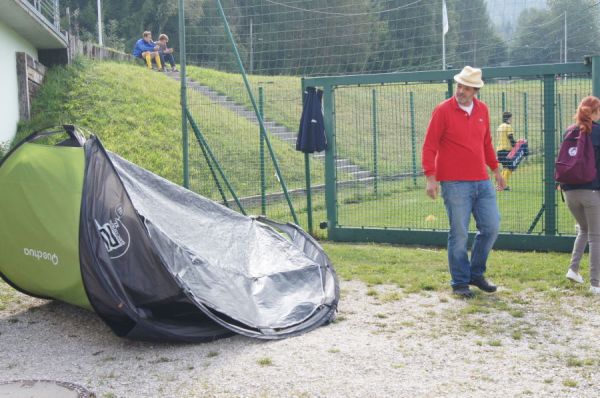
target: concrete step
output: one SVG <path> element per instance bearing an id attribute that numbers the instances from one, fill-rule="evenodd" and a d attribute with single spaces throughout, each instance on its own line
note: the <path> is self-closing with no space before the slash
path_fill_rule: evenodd
<path id="1" fill-rule="evenodd" d="M 357 171 L 349 174 L 355 179 L 359 179 L 366 178 L 371 176 L 371 173 L 368 171 Z"/>
<path id="2" fill-rule="evenodd" d="M 282 126 L 269 126 L 265 125 L 265 126 L 268 130 L 274 134 L 293 134 L 295 137 L 296 133 L 293 132 L 288 130 L 286 127 Z"/>
<path id="3" fill-rule="evenodd" d="M 353 173 L 361 171 L 359 166 L 358 166 L 351 164 L 348 164 L 344 165 L 336 165 L 337 170 L 342 171 L 348 173 Z"/>

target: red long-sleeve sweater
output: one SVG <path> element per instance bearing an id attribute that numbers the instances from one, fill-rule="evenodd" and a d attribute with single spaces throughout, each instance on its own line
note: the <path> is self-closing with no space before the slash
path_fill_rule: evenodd
<path id="1" fill-rule="evenodd" d="M 471 115 L 460 108 L 455 96 L 439 104 L 434 110 L 427 131 L 422 151 L 422 166 L 426 176 L 435 175 L 437 181 L 471 181 L 484 180 L 489 178 L 486 165 L 494 170 L 498 167 L 498 163 L 492 142 L 488 109 L 486 105 L 475 98 Z"/>

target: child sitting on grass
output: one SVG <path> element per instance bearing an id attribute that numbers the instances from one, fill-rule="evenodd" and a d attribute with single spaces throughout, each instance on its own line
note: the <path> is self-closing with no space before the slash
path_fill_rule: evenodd
<path id="1" fill-rule="evenodd" d="M 176 72 L 177 70 L 175 66 L 175 61 L 173 55 L 174 50 L 171 48 L 167 48 L 167 44 L 169 40 L 168 36 L 165 34 L 160 34 L 158 43 L 156 43 L 159 47 L 159 52 L 161 59 L 164 71 L 167 71 L 166 65 L 166 61 L 168 61 L 171 67 L 171 72 Z"/>
<path id="2" fill-rule="evenodd" d="M 154 58 L 158 68 L 158 72 L 162 70 L 162 63 L 161 59 L 162 57 L 159 52 L 159 46 L 152 41 L 152 36 L 150 31 L 145 31 L 142 38 L 137 41 L 134 47 L 133 52 L 134 57 L 145 60 L 147 64 L 148 69 L 152 69 L 152 59 Z"/>

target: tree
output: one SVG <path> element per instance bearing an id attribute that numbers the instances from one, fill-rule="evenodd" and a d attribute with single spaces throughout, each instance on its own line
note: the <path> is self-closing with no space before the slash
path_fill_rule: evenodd
<path id="1" fill-rule="evenodd" d="M 102 20 L 105 27 L 104 32 L 106 45 L 116 46 L 119 50 L 131 51 L 136 40 L 140 38 L 144 30 L 152 30 L 155 40 L 160 33 L 167 33 L 170 38 L 170 45 L 176 48 L 178 47 L 178 0 L 102 0 Z M 63 15 L 67 6 L 70 10 L 72 16 L 71 25 L 72 33 L 78 36 L 84 40 L 97 41 L 97 2 L 88 0 L 61 0 L 61 5 Z M 205 0 L 186 0 L 187 7 L 190 11 L 188 15 L 188 21 L 198 20 L 202 8 L 198 6 Z"/>
<path id="2" fill-rule="evenodd" d="M 458 45 L 456 46 L 453 58 L 452 56 L 454 67 L 460 67 L 468 64 L 474 66 L 492 66 L 501 64 L 506 58 L 507 51 L 507 47 L 496 31 L 488 13 L 485 0 L 455 0 L 451 2 L 456 18 L 454 22 L 458 33 Z"/>
<path id="3" fill-rule="evenodd" d="M 378 27 L 379 39 L 377 45 L 377 52 L 371 61 L 371 69 L 375 71 L 389 71 L 412 70 L 427 68 L 435 68 L 436 64 L 441 66 L 441 4 L 427 3 L 411 6 L 411 0 L 396 0 L 385 3 L 385 8 L 393 11 L 380 13 L 380 18 L 384 25 Z"/>
<path id="4" fill-rule="evenodd" d="M 565 30 L 564 25 L 565 11 L 567 18 L 567 61 L 572 62 L 580 62 L 584 55 L 596 54 L 600 52 L 600 29 L 596 22 L 600 16 L 597 1 L 593 0 L 548 0 L 549 9 L 545 10 L 529 9 L 524 10 L 519 17 L 514 43 L 511 53 L 512 64 L 564 63 L 564 45 Z"/>
<path id="5" fill-rule="evenodd" d="M 555 36 L 555 23 L 549 10 L 533 9 L 524 9 L 518 19 L 517 29 L 515 35 L 514 45 L 511 51 L 511 63 L 520 65 L 558 62 L 558 46 L 554 45 L 552 37 Z"/>
<path id="6" fill-rule="evenodd" d="M 600 52 L 600 28 L 598 24 L 600 13 L 598 2 L 597 0 L 548 0 L 548 4 L 552 15 L 562 22 L 563 27 L 555 29 L 555 45 L 562 42 L 564 46 L 564 15 L 566 11 L 567 31 L 567 61 L 572 62 L 582 62 L 584 55 L 597 54 Z"/>

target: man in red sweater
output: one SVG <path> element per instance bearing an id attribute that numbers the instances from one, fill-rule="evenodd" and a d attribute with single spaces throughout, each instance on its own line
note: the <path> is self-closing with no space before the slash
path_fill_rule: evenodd
<path id="1" fill-rule="evenodd" d="M 500 172 L 491 137 L 488 106 L 474 97 L 483 85 L 481 70 L 467 66 L 453 78 L 457 82 L 455 95 L 437 106 L 434 110 L 427 131 L 422 151 L 422 164 L 427 181 L 426 194 L 436 200 L 441 185 L 442 195 L 449 219 L 450 228 L 448 238 L 448 257 L 453 293 L 466 298 L 474 297 L 468 285 L 473 285 L 486 292 L 494 292 L 497 288 L 485 279 L 486 264 L 489 253 L 497 237 L 499 229 L 499 217 L 494 186 L 490 180 L 486 166 L 493 171 L 497 184 L 496 189 L 501 190 L 505 189 L 505 182 Z M 477 230 L 469 259 L 467 250 L 468 230 L 471 214 L 475 217 Z"/>

